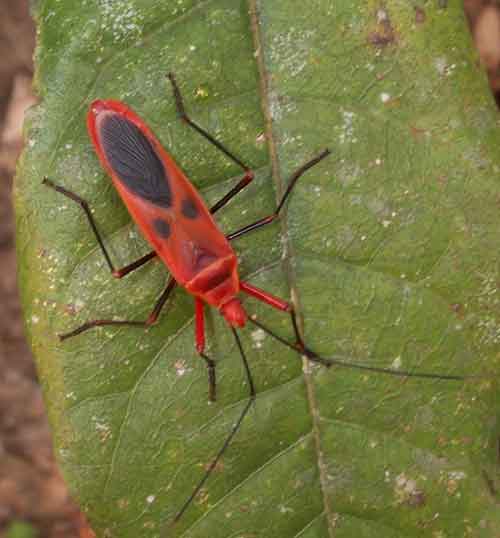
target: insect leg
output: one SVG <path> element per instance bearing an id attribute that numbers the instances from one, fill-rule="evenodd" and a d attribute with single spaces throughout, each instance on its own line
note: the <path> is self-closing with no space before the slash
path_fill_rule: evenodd
<path id="1" fill-rule="evenodd" d="M 195 299 L 195 325 L 196 349 L 199 354 L 205 361 L 208 369 L 209 387 L 209 401 L 216 401 L 216 387 L 215 364 L 214 360 L 209 357 L 204 353 L 205 347 L 205 334 L 204 311 L 204 304 L 202 300 L 197 297 Z"/>
<path id="2" fill-rule="evenodd" d="M 330 154 L 330 150 L 326 149 L 315 157 L 303 165 L 293 173 L 286 189 L 274 213 L 258 220 L 226 236 L 230 240 L 235 239 L 249 232 L 262 227 L 274 221 L 279 215 L 283 207 L 300 177 L 308 170 L 318 163 Z"/>
<path id="3" fill-rule="evenodd" d="M 87 202 L 79 196 L 61 186 L 54 183 L 49 179 L 46 176 L 41 183 L 53 189 L 74 201 L 82 208 L 86 215 L 93 232 L 104 256 L 111 273 L 114 278 L 121 278 L 138 268 L 157 256 L 157 252 L 153 251 L 128 265 L 120 269 L 115 269 L 99 232 L 97 226 Z"/>
<path id="4" fill-rule="evenodd" d="M 209 477 L 231 442 L 240 427 L 242 422 L 249 410 L 256 397 L 256 393 L 254 384 L 249 366 L 238 334 L 235 328 L 230 327 L 236 341 L 245 370 L 249 391 L 249 399 L 242 410 L 238 419 L 232 428 L 228 436 L 212 461 L 209 467 L 200 481 L 190 496 L 176 515 L 173 521 L 174 524 L 179 520 L 199 492 Z"/>
<path id="5" fill-rule="evenodd" d="M 204 137 L 207 140 L 225 154 L 230 159 L 235 163 L 242 168 L 245 173 L 243 177 L 236 186 L 211 208 L 209 212 L 214 213 L 227 204 L 230 200 L 250 183 L 254 178 L 254 174 L 252 170 L 221 143 L 195 122 L 189 117 L 185 110 L 184 102 L 173 73 L 168 73 L 168 77 L 172 85 L 177 111 L 182 120 Z"/>
<path id="6" fill-rule="evenodd" d="M 210 208 L 210 212 L 213 214 L 224 206 L 235 196 L 242 190 L 254 179 L 254 175 L 252 171 L 248 170 L 243 177 L 236 186 L 231 189 L 225 196 Z"/>
<path id="7" fill-rule="evenodd" d="M 131 272 L 140 267 L 149 261 L 157 256 L 156 251 L 152 251 L 147 254 L 139 259 L 124 267 L 120 269 L 116 269 L 111 273 L 116 278 L 122 278 Z"/>
<path id="8" fill-rule="evenodd" d="M 249 295 L 279 310 L 290 313 L 291 321 L 296 341 L 296 347 L 301 350 L 305 350 L 305 345 L 298 326 L 296 314 L 292 304 L 285 301 L 246 282 L 240 282 L 240 289 Z M 328 361 L 325 365 L 329 366 L 331 365 Z"/>
<path id="9" fill-rule="evenodd" d="M 173 73 L 168 73 L 167 75 L 172 85 L 177 111 L 182 120 L 195 130 L 216 147 L 246 172 L 251 172 L 250 168 L 231 152 L 222 144 L 189 117 L 185 110 L 184 102 Z"/>
<path id="10" fill-rule="evenodd" d="M 75 336 L 95 327 L 104 326 L 129 326 L 142 328 L 146 328 L 155 323 L 164 305 L 177 283 L 171 276 L 165 289 L 156 303 L 151 313 L 145 321 L 121 320 L 111 320 L 107 319 L 101 320 L 92 320 L 87 322 L 70 332 L 59 335 L 59 339 L 62 341 Z"/>
<path id="11" fill-rule="evenodd" d="M 312 353 L 310 357 L 306 352 L 306 347 L 304 343 L 298 327 L 296 316 L 293 306 L 287 302 L 246 282 L 240 282 L 240 289 L 245 293 L 269 305 L 278 310 L 289 313 L 294 331 L 296 340 L 295 344 L 285 344 L 301 353 L 304 353 L 311 361 L 316 362 L 328 367 L 332 365 L 331 361 Z M 273 333 L 261 327 L 266 332 L 284 343 L 286 342 Z M 259 325 L 251 318 L 249 318 L 252 323 Z"/>
<path id="12" fill-rule="evenodd" d="M 275 339 L 279 341 L 286 346 L 296 351 L 305 356 L 310 360 L 322 364 L 327 367 L 334 365 L 347 368 L 382 373 L 399 377 L 431 378 L 436 379 L 461 381 L 482 376 L 464 376 L 444 374 L 424 373 L 418 373 L 400 370 L 375 367 L 360 363 L 351 362 L 337 358 L 323 358 L 305 345 L 299 331 L 295 313 L 292 305 L 268 293 L 245 282 L 240 282 L 240 290 L 253 297 L 281 311 L 289 312 L 296 337 L 296 342 L 292 343 L 281 337 L 252 317 L 248 318 L 250 322 L 258 327 Z"/>

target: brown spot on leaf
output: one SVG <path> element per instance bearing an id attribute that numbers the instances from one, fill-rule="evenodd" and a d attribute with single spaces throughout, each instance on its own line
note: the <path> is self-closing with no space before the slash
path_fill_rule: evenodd
<path id="1" fill-rule="evenodd" d="M 414 507 L 420 507 L 425 505 L 426 503 L 426 499 L 425 494 L 422 490 L 417 490 L 411 494 L 407 502 L 408 505 Z"/>
<path id="2" fill-rule="evenodd" d="M 384 47 L 388 45 L 393 42 L 394 38 L 393 34 L 388 35 L 380 32 L 374 32 L 370 34 L 369 38 L 369 42 L 373 45 L 377 47 Z"/>
<path id="3" fill-rule="evenodd" d="M 64 309 L 64 312 L 70 315 L 74 315 L 77 313 L 77 309 L 75 305 L 71 303 L 70 303 L 66 305 Z"/>
<path id="4" fill-rule="evenodd" d="M 415 22 L 418 24 L 423 24 L 426 20 L 426 13 L 424 9 L 420 7 L 416 6 L 418 7 L 415 7 Z"/>
<path id="5" fill-rule="evenodd" d="M 376 28 L 369 34 L 368 39 L 369 43 L 378 48 L 386 47 L 395 41 L 395 33 L 391 23 L 388 11 L 384 8 L 380 8 L 375 12 L 376 24 Z"/>
<path id="6" fill-rule="evenodd" d="M 426 505 L 426 497 L 424 492 L 418 486 L 416 480 L 405 475 L 405 473 L 402 473 L 396 477 L 394 487 L 394 493 L 397 504 L 405 504 L 405 505 L 417 508 Z"/>
<path id="7" fill-rule="evenodd" d="M 205 504 L 208 502 L 209 498 L 209 493 L 207 489 L 202 487 L 196 497 L 196 503 L 200 505 Z"/>
<path id="8" fill-rule="evenodd" d="M 415 127 L 410 125 L 410 131 L 412 135 L 415 139 L 419 139 L 423 137 L 425 135 L 426 131 L 425 129 Z"/>
<path id="9" fill-rule="evenodd" d="M 437 181 L 439 185 L 444 186 L 447 184 L 448 180 L 447 176 L 445 175 L 440 175 L 437 177 Z"/>
<path id="10" fill-rule="evenodd" d="M 455 303 L 451 305 L 450 306 L 451 310 L 455 313 L 457 314 L 457 316 L 462 318 L 464 315 L 464 308 L 463 304 L 459 303 Z"/>

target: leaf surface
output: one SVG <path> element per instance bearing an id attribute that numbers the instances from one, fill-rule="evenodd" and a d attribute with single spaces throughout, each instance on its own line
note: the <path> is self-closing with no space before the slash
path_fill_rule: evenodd
<path id="1" fill-rule="evenodd" d="M 37 359 L 53 429 L 57 454 L 67 480 L 99 537 L 264 537 L 493 536 L 499 535 L 497 446 L 498 414 L 495 385 L 500 347 L 498 232 L 500 228 L 499 140 L 497 112 L 473 52 L 459 2 L 441 10 L 435 2 L 347 2 L 282 0 L 87 1 L 76 3 L 41 0 L 36 8 L 39 27 L 36 85 L 41 101 L 27 120 L 27 144 L 16 182 L 19 268 L 28 334 Z M 149 251 L 99 165 L 86 133 L 85 114 L 94 98 L 122 99 L 142 116 L 211 204 L 234 186 L 241 171 L 178 119 L 165 75 L 175 71 L 190 115 L 256 170 L 256 180 L 216 217 L 227 233 L 272 212 L 278 195 L 295 169 L 327 146 L 333 154 L 302 177 L 282 221 L 236 241 L 242 278 L 283 298 L 293 297 L 302 318 L 307 344 L 325 355 L 386 368 L 484 377 L 464 382 L 395 377 L 310 365 L 249 325 L 241 334 L 258 392 L 257 401 L 224 458 L 178 525 L 168 527 L 239 416 L 249 391 L 232 334 L 215 310 L 208 317 L 209 353 L 217 360 L 218 402 L 207 405 L 207 369 L 194 350 L 193 300 L 178 289 L 156 326 L 150 329 L 100 328 L 61 343 L 55 336 L 93 318 L 145 319 L 168 276 L 167 269 L 155 261 L 118 282 L 112 279 L 83 213 L 76 205 L 40 184 L 45 175 L 87 199 L 117 266 L 125 265 Z M 288 317 L 248 298 L 245 308 L 282 335 L 293 338 Z"/>

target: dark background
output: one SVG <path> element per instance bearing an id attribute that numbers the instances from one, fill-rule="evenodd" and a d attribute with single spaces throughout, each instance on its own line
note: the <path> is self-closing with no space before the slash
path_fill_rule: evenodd
<path id="1" fill-rule="evenodd" d="M 87 526 L 77 507 L 71 499 L 53 458 L 50 432 L 32 358 L 24 338 L 15 277 L 14 228 L 10 194 L 16 159 L 22 147 L 22 122 L 25 108 L 36 102 L 31 90 L 32 56 L 35 40 L 34 26 L 29 13 L 28 0 L 0 0 L 0 114 L 0 538 L 90 538 L 94 535 Z M 476 45 L 488 74 L 492 90 L 500 104 L 500 2 L 483 0 L 463 0 Z"/>

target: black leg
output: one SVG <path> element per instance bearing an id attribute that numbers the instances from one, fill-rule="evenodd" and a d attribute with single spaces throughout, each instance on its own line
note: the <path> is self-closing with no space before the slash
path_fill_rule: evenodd
<path id="1" fill-rule="evenodd" d="M 235 196 L 249 184 L 254 178 L 253 172 L 249 170 L 238 183 L 235 187 L 234 187 L 220 200 L 210 208 L 210 212 L 213 214 L 223 207 Z"/>
<path id="2" fill-rule="evenodd" d="M 208 371 L 209 385 L 209 401 L 216 401 L 216 386 L 215 365 L 215 361 L 205 354 L 205 330 L 204 307 L 204 303 L 200 298 L 196 297 L 195 300 L 195 333 L 196 349 L 200 356 L 205 360 Z"/>
<path id="3" fill-rule="evenodd" d="M 157 320 L 163 308 L 171 293 L 175 288 L 177 284 L 176 280 L 170 275 L 166 288 L 160 297 L 157 301 L 152 311 L 145 322 L 146 326 L 150 326 L 154 324 Z"/>
<path id="4" fill-rule="evenodd" d="M 223 207 L 255 178 L 252 170 L 214 138 L 189 118 L 185 111 L 182 98 L 173 74 L 169 75 L 173 88 L 177 109 L 183 120 L 213 144 L 245 171 L 243 178 L 220 200 L 209 209 L 213 214 Z M 154 250 L 139 259 L 120 269 L 115 269 L 98 229 L 87 202 L 79 196 L 63 187 L 56 184 L 45 177 L 42 183 L 74 201 L 83 209 L 111 272 L 115 278 L 121 278 L 138 268 L 158 255 Z M 176 284 L 175 280 L 171 277 L 165 291 L 161 296 L 147 320 L 143 321 L 115 320 L 92 320 L 70 332 L 59 336 L 61 340 L 75 336 L 92 328 L 100 326 L 119 326 L 146 327 L 155 323 L 166 301 Z M 201 350 L 200 355 L 206 361 L 209 373 L 209 399 L 215 399 L 215 363 Z"/>
<path id="5" fill-rule="evenodd" d="M 323 358 L 303 344 L 295 343 L 290 342 L 278 335 L 253 317 L 248 317 L 249 321 L 261 329 L 275 339 L 291 349 L 307 357 L 309 360 L 320 363 L 327 367 L 336 366 L 352 369 L 382 373 L 398 377 L 426 378 L 446 380 L 463 381 L 467 379 L 478 378 L 482 376 L 464 376 L 443 374 L 421 373 L 375 367 L 360 363 L 346 361 L 339 358 Z"/>
<path id="6" fill-rule="evenodd" d="M 335 365 L 356 369 L 371 371 L 402 377 L 408 377 L 431 378 L 453 380 L 463 380 L 467 377 L 461 376 L 420 373 L 374 367 L 358 363 L 352 363 L 335 358 L 324 358 L 313 351 L 306 346 L 300 333 L 295 312 L 293 306 L 289 303 L 271 294 L 244 281 L 240 281 L 240 290 L 245 293 L 270 306 L 280 311 L 289 313 L 296 340 L 292 343 L 283 338 L 270 329 L 265 326 L 254 317 L 248 317 L 249 321 L 286 346 L 305 356 L 310 360 L 328 367 Z"/>
<path id="7" fill-rule="evenodd" d="M 279 215 L 283 207 L 300 177 L 308 170 L 318 163 L 330 154 L 329 150 L 325 149 L 317 156 L 306 163 L 294 172 L 284 193 L 274 213 L 268 216 L 262 218 L 255 222 L 245 226 L 237 231 L 231 233 L 226 236 L 229 240 L 235 239 L 249 232 L 262 227 L 274 221 Z"/>
<path id="8" fill-rule="evenodd" d="M 307 349 L 304 344 L 299 334 L 297 342 L 296 343 L 292 343 L 287 340 L 283 338 L 261 323 L 257 321 L 254 317 L 251 316 L 248 318 L 250 322 L 258 327 L 273 338 L 280 342 L 287 347 L 305 356 L 313 362 L 316 362 L 328 368 L 335 363 L 329 359 L 321 357 Z"/>
<path id="9" fill-rule="evenodd" d="M 183 99 L 177 84 L 173 73 L 168 73 L 167 75 L 172 85 L 177 111 L 182 120 L 195 130 L 227 156 L 230 159 L 243 169 L 245 172 L 249 172 L 250 168 L 246 165 L 222 144 L 189 117 L 185 110 Z"/>
<path id="10" fill-rule="evenodd" d="M 208 375 L 209 389 L 209 401 L 214 402 L 216 401 L 216 377 L 215 368 L 216 364 L 214 360 L 209 357 L 203 352 L 199 352 L 199 355 L 203 358 L 206 363 Z"/>
<path id="11" fill-rule="evenodd" d="M 152 251 L 147 254 L 134 262 L 120 269 L 114 270 L 112 274 L 116 278 L 122 278 L 131 272 L 140 267 L 149 261 L 157 256 L 156 251 Z"/>
<path id="12" fill-rule="evenodd" d="M 70 332 L 59 335 L 59 339 L 62 341 L 75 336 L 95 327 L 106 326 L 128 326 L 142 328 L 146 328 L 155 323 L 164 305 L 177 283 L 171 276 L 167 285 L 151 313 L 145 321 L 121 320 L 92 320 L 87 322 Z"/>
<path id="13" fill-rule="evenodd" d="M 208 468 L 204 475 L 190 496 L 183 505 L 174 518 L 173 525 L 180 519 L 201 489 L 209 477 L 230 444 L 240 427 L 242 422 L 249 410 L 256 397 L 256 393 L 254 384 L 249 366 L 238 334 L 235 328 L 231 327 L 234 336 L 243 362 L 247 379 L 249 390 L 249 399 L 241 412 L 237 421 L 233 426 L 229 434 Z"/>
<path id="14" fill-rule="evenodd" d="M 214 213 L 227 204 L 230 200 L 250 183 L 254 178 L 254 174 L 252 170 L 221 143 L 195 122 L 189 117 L 185 110 L 184 102 L 173 73 L 168 73 L 167 76 L 171 82 L 175 101 L 178 114 L 185 123 L 201 135 L 223 153 L 236 164 L 244 170 L 245 174 L 235 187 L 210 209 L 211 213 Z"/>
<path id="15" fill-rule="evenodd" d="M 115 269 L 110 257 L 99 232 L 97 226 L 87 202 L 79 196 L 63 187 L 56 184 L 46 177 L 45 176 L 42 183 L 67 197 L 77 203 L 82 208 L 86 215 L 89 223 L 104 256 L 111 273 L 114 278 L 121 278 L 127 274 L 140 267 L 158 255 L 153 251 L 121 269 Z"/>

